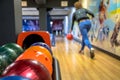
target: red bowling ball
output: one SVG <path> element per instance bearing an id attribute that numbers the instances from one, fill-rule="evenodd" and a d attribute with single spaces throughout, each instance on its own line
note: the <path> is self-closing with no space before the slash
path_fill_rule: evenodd
<path id="1" fill-rule="evenodd" d="M 68 40 L 72 40 L 73 39 L 73 35 L 70 33 L 69 32 L 66 36 L 66 37 Z"/>
<path id="2" fill-rule="evenodd" d="M 52 56 L 49 51 L 45 48 L 41 46 L 32 46 L 30 47 L 24 51 L 25 52 L 21 54 L 16 60 L 17 62 L 17 60 L 28 59 L 32 59 L 36 60 L 44 65 L 50 73 L 52 75 L 53 70 L 52 67 Z"/>
<path id="3" fill-rule="evenodd" d="M 51 76 L 48 71 L 44 65 L 35 60 L 30 59 L 27 59 L 23 60 L 19 60 L 14 62 L 5 69 L 2 75 L 3 76 L 13 76 L 17 75 L 28 78 L 32 80 L 52 80 Z"/>

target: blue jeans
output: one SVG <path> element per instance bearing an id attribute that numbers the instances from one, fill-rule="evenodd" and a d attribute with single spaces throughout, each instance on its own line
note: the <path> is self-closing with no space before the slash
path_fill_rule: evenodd
<path id="1" fill-rule="evenodd" d="M 86 45 L 90 50 L 92 47 L 92 46 L 88 38 L 88 33 L 91 27 L 91 23 L 90 20 L 85 20 L 81 22 L 79 22 L 79 27 L 81 32 L 82 38 L 82 45 L 81 50 L 84 50 L 85 46 Z"/>

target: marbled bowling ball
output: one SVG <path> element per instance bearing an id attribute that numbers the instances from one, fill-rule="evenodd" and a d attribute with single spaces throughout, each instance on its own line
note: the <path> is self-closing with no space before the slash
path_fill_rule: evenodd
<path id="1" fill-rule="evenodd" d="M 0 55 L 2 55 L 6 60 L 9 64 L 13 62 L 17 57 L 17 55 L 14 50 L 11 49 L 6 47 L 0 47 Z"/>
<path id="2" fill-rule="evenodd" d="M 4 47 L 0 47 L 0 75 L 6 67 L 13 62 L 14 62 L 17 57 L 17 54 L 15 53 L 16 52 L 11 49 Z"/>
<path id="3" fill-rule="evenodd" d="M 6 68 L 8 64 L 5 58 L 3 57 L 5 56 L 0 55 L 0 75 L 1 75 L 5 68 Z"/>
<path id="4" fill-rule="evenodd" d="M 23 60 L 19 60 L 14 62 L 5 69 L 2 75 L 3 77 L 6 76 L 13 76 L 18 75 L 23 77 L 28 78 L 32 80 L 52 80 L 52 79 L 48 71 L 44 65 L 35 60 L 30 59 L 27 59 Z"/>
<path id="5" fill-rule="evenodd" d="M 46 43 L 42 42 L 37 42 L 35 43 L 34 43 L 30 46 L 41 46 L 47 49 L 47 51 L 48 49 L 51 54 L 52 55 L 53 54 L 51 49 L 50 46 L 49 47 Z"/>
<path id="6" fill-rule="evenodd" d="M 15 51 L 17 55 L 20 55 L 23 51 L 22 47 L 15 43 L 8 43 L 3 45 L 2 46 L 2 47 L 6 47 L 11 49 Z"/>

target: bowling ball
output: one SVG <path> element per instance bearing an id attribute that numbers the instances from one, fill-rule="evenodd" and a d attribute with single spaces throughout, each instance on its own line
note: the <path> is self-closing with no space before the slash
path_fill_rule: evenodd
<path id="1" fill-rule="evenodd" d="M 69 32 L 66 36 L 68 40 L 72 40 L 73 39 L 73 35 L 70 33 Z"/>
<path id="2" fill-rule="evenodd" d="M 11 49 L 6 47 L 0 47 L 0 55 L 3 56 L 3 57 L 7 62 L 9 64 L 13 62 L 17 57 L 17 55 L 14 50 Z"/>
<path id="3" fill-rule="evenodd" d="M 52 76 L 53 69 L 52 71 L 52 63 L 48 56 L 43 52 L 39 50 L 37 50 L 37 47 L 39 48 L 39 46 L 38 46 L 33 46 L 29 48 L 24 51 L 25 52 L 21 54 L 16 60 L 17 62 L 17 60 L 28 59 L 33 59 L 38 61 L 44 65 Z"/>
<path id="4" fill-rule="evenodd" d="M 22 47 L 15 43 L 8 43 L 3 45 L 2 46 L 2 47 L 6 47 L 11 49 L 15 51 L 17 55 L 20 55 L 23 51 Z"/>
<path id="5" fill-rule="evenodd" d="M 5 58 L 3 57 L 5 56 L 0 55 L 0 76 L 6 67 L 7 67 L 8 63 L 7 63 Z"/>
<path id="6" fill-rule="evenodd" d="M 28 51 L 30 52 L 31 51 L 32 51 L 31 54 L 34 52 L 35 53 L 35 52 L 41 52 L 41 53 L 44 53 L 50 60 L 52 64 L 52 56 L 49 51 L 45 48 L 41 46 L 32 46 L 25 50 L 24 53 L 26 53 Z M 31 50 L 29 51 L 29 50 Z M 29 54 L 28 55 L 29 55 Z"/>
<path id="7" fill-rule="evenodd" d="M 47 50 L 48 48 L 48 52 L 49 50 L 51 54 L 53 54 L 51 48 L 45 43 L 41 42 L 38 42 L 34 43 L 30 46 L 41 46 L 46 48 Z"/>
<path id="8" fill-rule="evenodd" d="M 6 76 L 1 78 L 0 79 L 1 80 L 29 80 L 31 79 L 20 76 Z"/>
<path id="9" fill-rule="evenodd" d="M 13 76 L 18 75 L 23 77 L 28 78 L 32 80 L 52 80 L 52 79 L 48 71 L 44 65 L 35 60 L 29 59 L 25 59 L 23 60 L 19 60 L 14 62 L 7 67 L 4 71 L 2 75 L 3 77 L 6 76 Z"/>

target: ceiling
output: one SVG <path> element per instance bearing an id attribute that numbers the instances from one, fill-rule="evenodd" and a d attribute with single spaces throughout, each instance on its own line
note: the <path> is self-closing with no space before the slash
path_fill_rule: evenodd
<path id="1" fill-rule="evenodd" d="M 34 3 L 37 3 L 39 5 L 46 4 L 47 8 L 49 6 L 50 8 L 50 5 L 53 9 L 49 12 L 51 16 L 52 19 L 64 19 L 65 17 L 65 16 L 69 15 L 69 14 L 71 11 L 71 7 L 76 0 L 69 0 L 71 1 L 67 0 L 58 0 L 60 1 L 54 0 L 22 0 L 23 5 L 21 6 L 26 6 L 23 8 L 22 9 L 22 15 L 27 15 L 38 16 L 39 15 L 39 11 L 35 8 L 37 7 L 31 7 L 30 6 L 30 5 L 33 6 Z M 30 4 L 29 5 L 29 6 L 30 7 L 26 7 L 28 2 L 29 3 L 32 3 Z M 57 8 L 54 6 L 58 5 Z M 70 7 L 65 7 L 68 6 Z"/>

